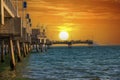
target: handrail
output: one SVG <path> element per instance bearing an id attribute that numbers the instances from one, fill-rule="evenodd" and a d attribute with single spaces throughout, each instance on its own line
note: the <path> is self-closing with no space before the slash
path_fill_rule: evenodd
<path id="1" fill-rule="evenodd" d="M 17 11 L 14 6 L 11 0 L 3 0 L 5 3 L 9 8 L 16 17 L 17 15 Z"/>

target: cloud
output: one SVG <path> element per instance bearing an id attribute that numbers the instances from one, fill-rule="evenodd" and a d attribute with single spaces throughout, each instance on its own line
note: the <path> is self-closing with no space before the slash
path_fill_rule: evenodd
<path id="1" fill-rule="evenodd" d="M 120 0 L 27 0 L 28 4 L 28 8 L 27 10 L 30 14 L 36 16 L 40 16 L 43 20 L 44 16 L 45 18 L 48 17 L 48 18 L 51 17 L 54 19 L 56 19 L 56 17 L 62 17 L 63 21 L 68 22 L 73 20 L 86 19 L 120 19 Z M 19 2 L 20 4 L 22 0 L 19 0 Z"/>

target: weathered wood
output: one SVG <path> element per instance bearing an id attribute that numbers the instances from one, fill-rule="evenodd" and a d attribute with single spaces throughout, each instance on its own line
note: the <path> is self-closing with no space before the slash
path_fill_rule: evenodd
<path id="1" fill-rule="evenodd" d="M 5 19 L 5 24 L 3 25 L 1 25 L 0 30 L 0 34 L 6 36 L 15 35 L 13 36 L 20 37 L 22 33 L 21 22 L 21 18 L 15 18 L 17 17 L 13 18 L 8 17 L 6 18 Z"/>
<path id="2" fill-rule="evenodd" d="M 29 42 L 28 46 L 28 50 L 30 53 L 31 49 L 31 46 Z"/>
<path id="3" fill-rule="evenodd" d="M 26 57 L 26 53 L 25 44 L 23 41 L 23 56 Z"/>
<path id="4" fill-rule="evenodd" d="M 10 43 L 9 41 L 10 45 L 10 60 L 11 58 L 10 63 L 11 70 L 14 70 L 16 65 L 15 64 L 15 59 L 13 46 L 13 42 L 11 38 L 10 39 Z"/>
<path id="5" fill-rule="evenodd" d="M 40 49 L 42 53 L 43 51 L 43 44 L 40 44 L 40 48 L 42 49 Z"/>
<path id="6" fill-rule="evenodd" d="M 30 47 L 29 42 L 27 45 L 28 53 L 30 53 Z"/>
<path id="7" fill-rule="evenodd" d="M 4 40 L 2 40 L 1 52 L 1 62 L 4 62 Z"/>
<path id="8" fill-rule="evenodd" d="M 37 44 L 36 45 L 36 51 L 39 52 Z"/>
<path id="9" fill-rule="evenodd" d="M 17 52 L 17 56 L 18 62 L 21 62 L 21 56 L 20 47 L 19 40 L 16 40 Z"/>
<path id="10" fill-rule="evenodd" d="M 24 54 L 23 43 L 20 42 L 20 47 L 21 57 L 25 55 Z"/>
<path id="11" fill-rule="evenodd" d="M 28 54 L 28 50 L 27 43 L 25 43 L 26 54 Z"/>
<path id="12" fill-rule="evenodd" d="M 4 11 L 3 4 L 3 0 L 0 0 L 0 24 L 4 24 Z"/>
<path id="13" fill-rule="evenodd" d="M 5 52 L 5 55 L 7 55 L 7 44 L 5 44 L 5 50 L 4 48 Z"/>

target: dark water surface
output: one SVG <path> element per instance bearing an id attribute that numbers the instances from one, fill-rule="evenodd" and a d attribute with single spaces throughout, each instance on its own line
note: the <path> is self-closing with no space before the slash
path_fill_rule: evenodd
<path id="1" fill-rule="evenodd" d="M 112 47 L 107 47 L 103 46 L 105 47 L 74 47 L 70 48 L 64 47 L 55 47 L 48 50 L 47 52 L 43 53 L 32 53 L 30 56 L 29 61 L 27 65 L 24 70 L 23 75 L 23 77 L 29 78 L 37 80 L 95 80 L 120 80 L 120 47 L 118 46 Z"/>

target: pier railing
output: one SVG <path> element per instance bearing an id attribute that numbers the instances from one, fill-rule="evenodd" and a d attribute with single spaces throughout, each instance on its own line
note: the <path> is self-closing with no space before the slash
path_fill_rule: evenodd
<path id="1" fill-rule="evenodd" d="M 8 7 L 14 15 L 15 16 L 17 16 L 17 10 L 16 10 L 14 5 L 13 4 L 11 0 L 3 0 L 4 2 Z"/>

